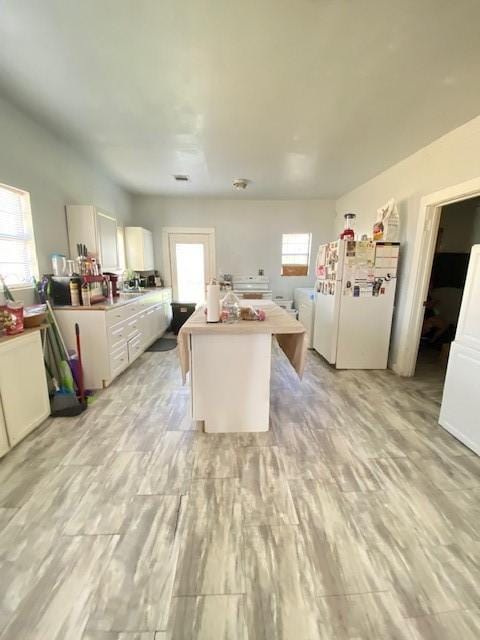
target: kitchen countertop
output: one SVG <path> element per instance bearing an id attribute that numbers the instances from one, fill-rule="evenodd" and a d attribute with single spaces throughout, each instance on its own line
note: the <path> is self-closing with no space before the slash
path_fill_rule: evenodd
<path id="1" fill-rule="evenodd" d="M 36 327 L 24 329 L 21 333 L 10 335 L 0 335 L 0 344 L 11 341 L 26 335 L 48 328 L 48 323 L 44 323 Z"/>
<path id="2" fill-rule="evenodd" d="M 301 379 L 306 360 L 306 331 L 304 326 L 271 300 L 241 300 L 241 306 L 251 306 L 264 309 L 266 314 L 265 321 L 253 321 L 239 320 L 233 323 L 207 323 L 205 316 L 205 305 L 195 311 L 181 327 L 178 337 L 178 351 L 184 383 L 190 367 L 189 358 L 189 336 L 196 334 L 230 335 L 239 334 L 268 334 L 275 335 L 280 346 Z"/>
<path id="3" fill-rule="evenodd" d="M 57 305 L 53 306 L 53 309 L 59 311 L 69 310 L 76 311 L 105 311 L 127 305 L 154 293 L 169 290 L 168 286 L 162 288 L 158 287 L 156 288 L 147 288 L 139 292 L 133 292 L 129 294 L 121 294 L 111 302 L 107 301 L 89 306 L 85 306 Z"/>

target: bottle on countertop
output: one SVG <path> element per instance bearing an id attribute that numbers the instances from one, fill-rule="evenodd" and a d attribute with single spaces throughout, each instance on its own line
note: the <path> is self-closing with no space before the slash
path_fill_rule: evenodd
<path id="1" fill-rule="evenodd" d="M 207 322 L 211 323 L 215 323 L 220 321 L 220 287 L 214 278 L 207 286 L 206 303 L 207 318 Z"/>
<path id="2" fill-rule="evenodd" d="M 81 302 L 80 293 L 80 285 L 78 281 L 78 280 L 71 279 L 69 285 L 70 289 L 71 306 L 80 306 Z"/>
<path id="3" fill-rule="evenodd" d="M 85 306 L 91 306 L 91 294 L 90 287 L 89 283 L 84 283 L 81 288 L 81 295 L 82 305 Z"/>

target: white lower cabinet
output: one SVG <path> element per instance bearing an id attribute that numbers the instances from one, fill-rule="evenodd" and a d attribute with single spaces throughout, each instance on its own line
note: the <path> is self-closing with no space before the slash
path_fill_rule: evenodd
<path id="1" fill-rule="evenodd" d="M 46 419 L 50 413 L 50 408 L 40 332 L 34 331 L 19 336 L 0 344 L 0 455 L 4 454 L 8 448 L 16 444 Z"/>
<path id="2" fill-rule="evenodd" d="M 91 389 L 106 387 L 144 351 L 152 343 L 166 331 L 170 323 L 170 313 L 171 293 L 169 288 L 147 293 L 121 305 L 115 305 L 108 309 L 94 307 L 87 309 L 55 309 L 55 314 L 68 349 L 75 349 L 75 323 L 79 323 L 85 386 Z"/>
<path id="3" fill-rule="evenodd" d="M 6 425 L 3 413 L 3 407 L 0 399 L 0 457 L 6 454 L 10 448 L 6 429 Z"/>
<path id="4" fill-rule="evenodd" d="M 135 337 L 130 339 L 127 344 L 128 352 L 128 359 L 129 363 L 133 362 L 144 350 L 144 346 L 142 343 L 142 337 L 140 333 L 139 335 Z"/>

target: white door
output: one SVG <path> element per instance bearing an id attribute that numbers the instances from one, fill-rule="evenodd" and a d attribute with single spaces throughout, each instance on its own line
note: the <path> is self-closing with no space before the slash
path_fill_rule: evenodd
<path id="1" fill-rule="evenodd" d="M 213 264 L 212 256 L 211 235 L 198 233 L 186 234 L 172 232 L 169 236 L 169 247 L 173 294 L 174 301 L 188 303 L 205 303 L 206 284 L 213 276 L 212 264 Z"/>
<path id="2" fill-rule="evenodd" d="M 480 245 L 475 245 L 472 249 L 469 264 L 455 339 L 451 346 L 445 383 L 439 423 L 467 446 L 480 455 L 480 422 L 476 405 L 476 401 L 480 396 Z"/>

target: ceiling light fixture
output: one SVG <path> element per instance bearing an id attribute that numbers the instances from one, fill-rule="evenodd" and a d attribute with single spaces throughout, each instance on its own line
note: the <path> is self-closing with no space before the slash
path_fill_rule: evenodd
<path id="1" fill-rule="evenodd" d="M 176 174 L 174 175 L 173 176 L 174 180 L 178 182 L 188 182 L 190 181 L 190 177 L 188 175 L 184 174 Z"/>
<path id="2" fill-rule="evenodd" d="M 246 179 L 234 179 L 232 185 L 233 183 L 233 188 L 238 191 L 242 191 L 246 189 L 250 181 Z"/>

